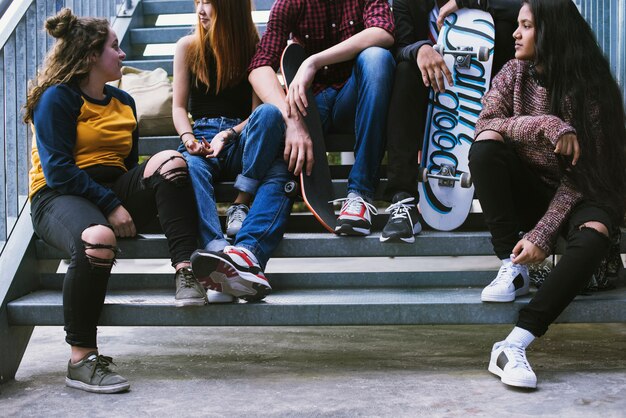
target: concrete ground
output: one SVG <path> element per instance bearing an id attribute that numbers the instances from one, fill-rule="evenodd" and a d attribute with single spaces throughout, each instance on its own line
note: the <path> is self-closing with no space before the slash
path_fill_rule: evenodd
<path id="1" fill-rule="evenodd" d="M 554 325 L 546 336 L 536 341 L 527 354 L 538 376 L 539 386 L 536 391 L 511 389 L 486 371 L 491 343 L 505 337 L 511 326 L 290 327 L 220 328 L 135 328 L 101 327 L 100 332 L 100 349 L 103 354 L 113 356 L 121 373 L 131 381 L 131 391 L 115 395 L 96 395 L 64 387 L 64 376 L 69 350 L 63 341 L 64 333 L 61 327 L 36 327 L 15 381 L 0 387 L 0 416 L 74 417 L 215 416 L 377 417 L 536 416 L 565 417 L 626 417 L 626 324 L 591 324 L 587 325 Z"/>

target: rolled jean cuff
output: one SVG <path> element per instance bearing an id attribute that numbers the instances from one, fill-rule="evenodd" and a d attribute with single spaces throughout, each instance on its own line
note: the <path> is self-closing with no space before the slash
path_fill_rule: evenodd
<path id="1" fill-rule="evenodd" d="M 217 252 L 219 251 L 223 251 L 226 246 L 230 243 L 224 239 L 216 239 L 208 243 L 205 249 L 209 251 Z"/>
<path id="2" fill-rule="evenodd" d="M 248 193 L 252 195 L 256 195 L 260 182 L 257 180 L 243 176 L 242 174 L 238 174 L 235 182 L 234 187 L 238 190 L 242 192 Z"/>
<path id="3" fill-rule="evenodd" d="M 97 331 L 95 330 L 86 334 L 82 334 L 72 333 L 66 330 L 66 336 L 65 340 L 69 345 L 78 347 L 87 348 L 97 348 Z"/>

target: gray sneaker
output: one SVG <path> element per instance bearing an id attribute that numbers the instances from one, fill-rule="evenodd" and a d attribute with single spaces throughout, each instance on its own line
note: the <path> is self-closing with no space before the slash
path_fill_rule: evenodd
<path id="1" fill-rule="evenodd" d="M 241 228 L 244 221 L 247 216 L 249 209 L 245 204 L 234 204 L 227 209 L 226 216 L 226 235 L 229 237 L 235 237 Z"/>
<path id="2" fill-rule="evenodd" d="M 181 267 L 176 273 L 175 277 L 176 285 L 175 306 L 180 307 L 188 306 L 205 305 L 208 303 L 207 295 L 205 290 L 195 277 L 190 267 Z"/>
<path id="3" fill-rule="evenodd" d="M 124 378 L 118 374 L 112 371 L 109 367 L 113 363 L 112 358 L 100 355 L 94 352 L 88 354 L 80 361 L 73 366 L 69 360 L 67 375 L 65 380 L 67 386 L 85 391 L 97 393 L 116 393 L 128 390 L 130 386 L 129 382 Z"/>

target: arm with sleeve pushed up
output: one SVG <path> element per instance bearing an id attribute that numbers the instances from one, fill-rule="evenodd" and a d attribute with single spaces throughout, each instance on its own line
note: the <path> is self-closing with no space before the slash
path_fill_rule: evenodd
<path id="1" fill-rule="evenodd" d="M 371 0 L 365 4 L 363 11 L 363 17 L 364 29 L 348 38 L 326 49 L 313 54 L 307 58 L 297 73 L 296 78 L 292 83 L 297 82 L 298 76 L 307 72 L 302 67 L 309 68 L 308 75 L 303 78 L 311 82 L 314 75 L 321 67 L 348 61 L 354 59 L 361 52 L 367 48 L 372 47 L 391 48 L 394 43 L 394 35 L 395 27 L 393 18 L 389 4 L 386 0 Z"/>
<path id="2" fill-rule="evenodd" d="M 576 130 L 557 116 L 547 114 L 532 116 L 514 114 L 515 100 L 525 100 L 532 101 L 534 97 L 518 97 L 515 87 L 520 75 L 519 69 L 520 61 L 512 60 L 507 63 L 493 80 L 491 88 L 484 96 L 482 100 L 483 108 L 475 127 L 475 138 L 483 131 L 495 131 L 512 141 L 533 142 L 547 139 L 555 146 L 561 136 L 568 133 L 576 134 Z"/>
<path id="3" fill-rule="evenodd" d="M 85 197 L 99 207 L 106 216 L 121 203 L 114 193 L 109 189 L 92 180 L 90 176 L 76 165 L 74 157 L 75 152 L 77 119 L 82 100 L 79 96 L 71 91 L 69 87 L 60 85 L 48 88 L 41 97 L 34 111 L 33 121 L 35 126 L 36 142 L 44 176 L 49 187 L 63 194 L 75 195 Z"/>

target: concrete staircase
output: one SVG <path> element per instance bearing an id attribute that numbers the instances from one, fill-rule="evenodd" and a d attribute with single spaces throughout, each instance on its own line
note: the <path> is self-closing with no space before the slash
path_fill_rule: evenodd
<path id="1" fill-rule="evenodd" d="M 117 271 L 112 275 L 101 324 L 127 326 L 200 325 L 223 326 L 261 325 L 332 325 L 513 323 L 520 307 L 528 302 L 529 297 L 520 298 L 513 303 L 491 304 L 480 303 L 480 291 L 494 277 L 497 265 L 480 213 L 472 213 L 461 230 L 448 233 L 427 230 L 418 236 L 414 244 L 380 244 L 378 232 L 364 238 L 340 238 L 323 231 L 308 212 L 293 212 L 287 232 L 270 265 L 279 267 L 282 259 L 291 269 L 270 269 L 268 276 L 274 290 L 263 302 L 223 304 L 181 309 L 174 306 L 173 272 L 156 269 L 149 263 L 145 269 L 135 267 L 135 272 Z M 59 262 L 65 255 L 34 237 L 29 219 L 20 219 L 16 228 L 26 239 L 11 250 L 17 255 L 13 273 L 15 278 L 8 292 L 8 303 L 0 313 L 0 349 L 2 368 L 1 380 L 14 375 L 34 325 L 63 325 L 62 292 L 63 273 L 59 269 Z M 146 45 L 157 43 L 171 44 L 191 30 L 190 26 L 156 27 L 157 14 L 193 13 L 193 2 L 189 0 L 152 0 L 139 3 L 122 46 L 128 54 L 127 65 L 148 69 L 163 67 L 171 74 L 171 56 L 142 57 Z M 626 322 L 626 288 L 622 277 L 618 288 L 579 297 L 559 318 L 559 322 Z M 129 259 L 141 266 L 143 262 L 169 258 L 164 236 L 157 234 L 120 241 L 121 259 Z M 141 153 L 148 156 L 159 150 L 177 148 L 178 137 L 143 137 L 140 144 Z M 335 196 L 345 196 L 347 166 L 333 165 Z M 328 139 L 329 151 L 350 151 L 354 138 L 334 136 Z M 216 191 L 222 201 L 229 202 L 235 196 L 231 183 L 221 183 Z M 256 11 L 268 11 L 273 0 L 255 0 Z M 385 214 L 374 217 L 375 230 L 380 231 L 386 220 Z M 626 252 L 626 235 L 620 251 Z M 264 24 L 259 22 L 259 29 L 263 32 Z"/>

